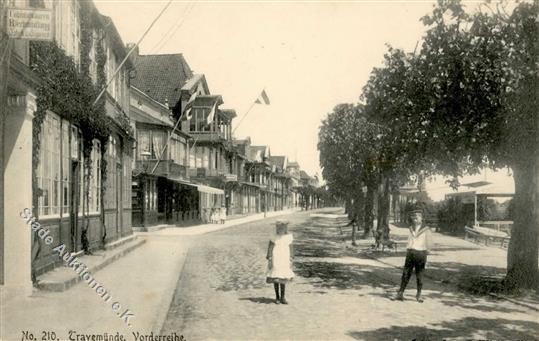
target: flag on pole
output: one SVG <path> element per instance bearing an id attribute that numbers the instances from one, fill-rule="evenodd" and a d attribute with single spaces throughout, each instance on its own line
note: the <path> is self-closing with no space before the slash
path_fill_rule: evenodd
<path id="1" fill-rule="evenodd" d="M 256 104 L 260 104 L 269 105 L 270 103 L 269 97 L 268 96 L 264 88 L 256 100 L 255 101 Z"/>
<path id="2" fill-rule="evenodd" d="M 192 118 L 192 107 L 197 97 L 198 93 L 196 90 L 190 97 L 188 101 L 185 106 L 184 110 L 185 116 L 186 119 L 189 120 Z"/>
<path id="3" fill-rule="evenodd" d="M 206 121 L 206 125 L 210 125 L 213 122 L 217 106 L 217 101 L 216 101 L 213 106 L 207 117 Z"/>
<path id="4" fill-rule="evenodd" d="M 185 120 L 191 120 L 192 116 L 192 107 L 188 108 L 185 112 Z"/>

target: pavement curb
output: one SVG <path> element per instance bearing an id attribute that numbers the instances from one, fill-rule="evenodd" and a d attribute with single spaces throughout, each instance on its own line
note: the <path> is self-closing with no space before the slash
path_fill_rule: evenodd
<path id="1" fill-rule="evenodd" d="M 37 288 L 44 291 L 61 292 L 65 291 L 72 287 L 84 279 L 75 272 L 68 278 L 62 281 L 52 281 L 44 280 L 38 281 Z M 133 244 L 107 257 L 101 262 L 93 266 L 88 268 L 88 273 L 95 273 L 117 260 L 139 247 L 147 241 L 144 239 L 140 239 L 138 240 L 134 240 Z"/>
<path id="2" fill-rule="evenodd" d="M 302 212 L 297 210 L 288 210 L 284 211 L 273 211 L 265 217 L 257 217 L 249 216 L 227 221 L 225 224 L 212 224 L 196 225 L 187 227 L 185 226 L 180 227 L 173 225 L 167 225 L 167 227 L 154 232 L 136 232 L 136 235 L 141 237 L 152 236 L 195 236 L 215 232 L 242 225 L 267 219 L 277 218 L 282 216 Z M 253 217 L 253 219 L 249 219 L 245 221 L 240 221 L 241 219 Z"/>
<path id="3" fill-rule="evenodd" d="M 173 287 L 171 295 L 164 295 L 161 301 L 160 307 L 162 307 L 157 314 L 152 324 L 151 331 L 156 335 L 160 335 L 164 326 L 164 324 L 168 315 L 168 312 L 176 296 L 176 291 L 179 285 L 187 259 L 189 255 L 191 249 L 189 247 L 186 253 L 176 281 Z"/>

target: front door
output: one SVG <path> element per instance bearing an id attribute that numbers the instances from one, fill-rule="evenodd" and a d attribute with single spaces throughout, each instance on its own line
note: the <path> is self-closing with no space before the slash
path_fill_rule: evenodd
<path id="1" fill-rule="evenodd" d="M 71 160 L 71 178 L 70 213 L 70 227 L 71 250 L 74 252 L 78 251 L 78 237 L 79 233 L 78 220 L 78 213 L 80 197 L 80 164 L 78 160 Z"/>

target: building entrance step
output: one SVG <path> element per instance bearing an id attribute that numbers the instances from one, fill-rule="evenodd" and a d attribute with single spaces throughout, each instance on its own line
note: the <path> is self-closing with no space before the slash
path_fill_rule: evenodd
<path id="1" fill-rule="evenodd" d="M 80 273 L 88 272 L 93 276 L 97 272 L 120 258 L 144 244 L 147 240 L 134 236 L 130 236 L 120 240 L 115 243 L 107 245 L 105 250 L 95 250 L 92 255 L 77 255 L 78 261 L 89 269 Z M 67 290 L 84 279 L 75 270 L 74 268 L 64 262 L 64 265 L 56 268 L 43 274 L 37 278 L 37 285 L 38 289 L 46 291 L 62 292 Z"/>

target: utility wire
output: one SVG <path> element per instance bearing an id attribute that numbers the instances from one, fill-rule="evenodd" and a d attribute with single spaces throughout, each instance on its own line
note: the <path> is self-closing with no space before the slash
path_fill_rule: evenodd
<path id="1" fill-rule="evenodd" d="M 169 0 L 169 1 L 164 7 L 158 15 L 153 21 L 138 41 L 130 50 L 116 69 L 108 83 L 104 86 L 92 105 L 94 107 L 105 92 L 108 87 L 112 82 L 115 78 L 120 70 L 134 50 L 136 49 L 149 32 L 154 25 L 170 5 L 172 4 L 173 0 Z"/>
<path id="2" fill-rule="evenodd" d="M 192 1 L 194 2 L 189 3 L 184 13 L 179 21 L 179 22 L 172 26 L 171 27 L 159 42 L 150 50 L 149 54 L 153 54 L 161 50 L 166 44 L 176 33 L 183 25 L 187 18 L 189 14 L 195 6 L 196 2 Z"/>

